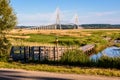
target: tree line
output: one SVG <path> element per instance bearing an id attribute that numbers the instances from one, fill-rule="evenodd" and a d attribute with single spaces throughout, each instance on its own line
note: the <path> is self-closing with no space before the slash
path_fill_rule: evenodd
<path id="1" fill-rule="evenodd" d="M 120 29 L 120 24 L 110 25 L 112 24 L 84 24 L 80 25 L 80 26 L 86 29 Z"/>

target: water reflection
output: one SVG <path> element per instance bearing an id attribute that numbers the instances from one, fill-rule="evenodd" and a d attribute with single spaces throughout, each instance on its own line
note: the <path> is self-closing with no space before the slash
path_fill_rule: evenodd
<path id="1" fill-rule="evenodd" d="M 105 49 L 97 54 L 92 55 L 90 58 L 90 59 L 95 60 L 99 59 L 100 57 L 104 55 L 110 57 L 120 57 L 120 48 L 118 47 L 112 46 L 114 47 L 109 47 Z"/>

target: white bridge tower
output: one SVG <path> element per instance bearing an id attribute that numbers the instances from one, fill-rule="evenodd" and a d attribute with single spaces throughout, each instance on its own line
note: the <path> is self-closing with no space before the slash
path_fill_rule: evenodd
<path id="1" fill-rule="evenodd" d="M 60 30 L 61 29 L 60 16 L 60 9 L 58 7 L 56 10 L 56 21 L 55 28 L 56 30 L 58 25 Z"/>
<path id="2" fill-rule="evenodd" d="M 75 21 L 76 22 L 74 22 L 77 27 L 78 30 L 79 26 L 79 18 L 77 14 L 76 13 L 74 17 Z"/>

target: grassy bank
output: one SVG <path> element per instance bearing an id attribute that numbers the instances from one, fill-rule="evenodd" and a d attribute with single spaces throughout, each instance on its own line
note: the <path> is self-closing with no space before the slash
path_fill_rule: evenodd
<path id="1" fill-rule="evenodd" d="M 88 67 L 85 68 L 81 67 L 67 66 L 57 66 L 42 64 L 33 64 L 35 63 L 27 64 L 17 63 L 19 62 L 15 63 L 17 62 L 0 62 L 1 66 L 0 64 L 0 68 L 4 68 L 15 69 L 21 69 L 35 71 L 45 71 L 52 72 L 65 73 L 69 73 L 82 74 L 97 75 L 112 76 L 120 77 L 120 70 L 114 69 L 107 69 L 93 68 L 86 68 Z"/>

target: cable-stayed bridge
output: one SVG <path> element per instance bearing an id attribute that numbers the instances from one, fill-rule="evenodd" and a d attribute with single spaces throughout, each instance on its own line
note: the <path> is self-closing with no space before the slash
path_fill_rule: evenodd
<path id="1" fill-rule="evenodd" d="M 59 17 L 61 17 L 60 13 L 60 9 L 58 7 L 55 12 L 56 16 L 55 14 L 56 18 L 55 16 L 55 23 L 48 25 L 37 26 L 27 27 L 27 29 L 38 30 L 43 30 L 56 29 L 77 29 L 81 28 L 79 25 L 79 18 L 77 14 L 76 13 L 74 17 L 74 21 L 71 25 L 71 23 L 69 23 L 65 24 L 67 23 L 63 24 L 61 22 L 61 18 Z M 24 28 L 24 27 L 23 26 L 23 28 Z"/>

